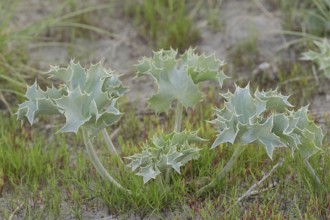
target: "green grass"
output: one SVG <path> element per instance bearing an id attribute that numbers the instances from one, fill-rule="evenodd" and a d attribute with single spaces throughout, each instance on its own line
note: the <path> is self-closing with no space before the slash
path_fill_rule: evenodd
<path id="1" fill-rule="evenodd" d="M 288 30 L 300 32 L 306 32 L 320 37 L 324 37 L 328 36 L 330 29 L 329 25 L 330 23 L 330 0 L 307 0 L 291 1 L 279 0 L 278 3 L 281 10 L 283 16 L 282 23 L 285 29 Z"/>
<path id="2" fill-rule="evenodd" d="M 87 209 L 93 209 L 99 202 L 108 207 L 110 213 L 124 218 L 133 214 L 143 217 L 157 216 L 162 217 L 171 216 L 178 219 L 191 217 L 196 218 L 211 219 L 217 216 L 222 216 L 226 219 L 242 219 L 265 218 L 270 219 L 299 218 L 299 214 L 305 219 L 325 219 L 329 218 L 330 177 L 329 173 L 330 165 L 329 136 L 326 137 L 323 151 L 312 158 L 311 162 L 322 182 L 322 187 L 318 187 L 297 154 L 294 159 L 287 149 L 276 149 L 273 161 L 269 159 L 264 149 L 255 145 L 249 146 L 239 159 L 232 172 L 211 192 L 201 197 L 197 197 L 196 193 L 199 188 L 214 178 L 214 174 L 220 171 L 233 152 L 234 146 L 221 146 L 209 151 L 209 146 L 215 137 L 215 130 L 204 120 L 211 120 L 213 116 L 211 101 L 215 102 L 219 108 L 221 104 L 215 89 L 207 89 L 205 101 L 199 105 L 195 111 L 187 111 L 184 127 L 194 129 L 200 129 L 200 135 L 210 141 L 199 145 L 202 150 L 200 159 L 191 162 L 181 169 L 182 176 L 173 172 L 170 177 L 170 184 L 159 178 L 144 185 L 141 177 L 134 175 L 128 170 L 113 159 L 101 144 L 97 144 L 97 152 L 101 157 L 106 167 L 115 178 L 119 179 L 121 184 L 131 190 L 132 194 L 128 195 L 117 189 L 105 181 L 97 174 L 85 153 L 80 135 L 76 139 L 72 139 L 72 135 L 66 135 L 58 134 L 53 137 L 54 129 L 43 129 L 41 124 L 48 124 L 43 120 L 39 122 L 40 127 L 36 126 L 32 127 L 26 124 L 21 128 L 13 117 L 1 116 L 0 133 L 0 165 L 2 173 L 3 186 L 0 186 L 2 198 L 6 200 L 6 206 L 0 206 L 0 215 L 8 218 L 18 205 L 23 204 L 15 215 L 28 219 L 38 219 L 50 217 L 61 218 L 68 213 L 78 219 L 83 219 Z M 122 119 L 123 127 L 119 130 L 117 138 L 122 150 L 122 157 L 128 156 L 139 151 L 146 139 L 162 129 L 166 131 L 172 129 L 172 114 L 144 116 L 136 115 L 124 106 L 121 107 L 128 112 Z M 277 183 L 274 187 L 243 200 L 241 205 L 235 205 L 236 198 L 240 196 L 252 185 L 262 178 L 280 158 L 286 158 L 283 166 L 278 168 L 275 172 L 259 189 L 263 189 L 272 183 Z M 130 127 L 134 128 L 135 132 L 131 133 Z"/>
<path id="3" fill-rule="evenodd" d="M 263 148 L 251 144 L 240 157 L 232 172 L 211 192 L 201 197 L 196 197 L 196 192 L 219 172 L 232 155 L 235 146 L 220 146 L 212 150 L 208 149 L 216 135 L 215 129 L 206 120 L 213 120 L 213 106 L 221 107 L 222 99 L 212 85 L 205 89 L 205 101 L 199 104 L 196 110 L 187 109 L 182 127 L 194 130 L 199 129 L 199 135 L 209 141 L 199 145 L 202 150 L 200 159 L 191 162 L 181 169 L 182 176 L 172 172 L 169 184 L 159 178 L 144 185 L 141 177 L 134 175 L 112 158 L 101 143 L 97 143 L 97 151 L 106 167 L 115 178 L 132 191 L 131 195 L 124 194 L 102 179 L 93 167 L 86 154 L 81 136 L 58 134 L 54 135 L 56 128 L 47 129 L 49 123 L 58 119 L 46 120 L 42 117 L 37 126 L 32 127 L 25 122 L 22 127 L 15 117 L 0 112 L 0 217 L 6 219 L 13 216 L 23 219 L 60 219 L 70 216 L 76 219 L 85 219 L 88 211 L 106 206 L 112 214 L 124 218 L 135 214 L 141 217 L 153 217 L 179 219 L 216 219 L 220 216 L 224 219 L 330 219 L 330 138 L 329 133 L 325 138 L 322 151 L 311 158 L 311 162 L 322 182 L 321 188 L 316 184 L 298 155 L 293 159 L 287 149 L 276 149 L 273 161 L 269 159 Z M 78 38 L 86 38 L 92 40 L 98 37 L 91 33 L 110 37 L 112 33 L 94 25 L 92 11 L 107 9 L 108 5 L 81 6 L 74 0 L 66 1 L 64 14 L 56 13 L 44 22 L 34 24 L 15 33 L 8 29 L 10 20 L 15 13 L 16 3 L 0 7 L 0 15 L 4 22 L 0 26 L 0 100 L 7 103 L 12 113 L 16 109 L 10 103 L 23 95 L 26 81 L 34 78 L 38 71 L 26 65 L 27 59 L 26 47 L 32 36 L 43 36 L 43 32 L 63 36 L 56 42 L 52 38 L 49 42 L 39 41 L 41 45 L 70 42 Z M 137 5 L 136 10 L 129 12 L 141 27 L 141 34 L 153 39 L 156 47 L 176 47 L 181 49 L 188 47 L 198 39 L 198 31 L 193 28 L 193 17 L 188 14 L 191 6 L 183 3 L 174 9 L 172 0 L 165 1 L 144 1 L 145 5 Z M 122 105 L 121 109 L 125 114 L 118 125 L 108 130 L 120 129 L 114 140 L 115 145 L 121 147 L 121 156 L 125 157 L 141 151 L 142 145 L 156 133 L 162 131 L 171 132 L 174 121 L 173 114 L 135 113 L 129 105 Z M 268 88 L 276 84 L 284 94 L 292 94 L 290 101 L 297 106 L 306 105 L 319 90 L 308 65 L 304 66 L 301 62 L 282 62 L 278 66 L 277 79 L 258 78 L 250 80 L 253 87 Z M 230 54 L 234 66 L 243 70 L 254 70 L 259 56 L 256 38 L 253 36 L 234 47 Z M 274 187 L 243 200 L 241 204 L 235 205 L 235 201 L 275 165 L 281 157 L 286 160 L 259 189 L 265 189 L 271 183 Z M 17 94 L 17 97 L 3 96 L 9 93 Z M 20 46 L 14 48 L 8 48 L 9 43 Z M 252 55 L 240 60 L 241 54 Z M 189 41 L 185 40 L 187 35 L 193 36 Z M 238 83 L 246 84 L 246 80 Z"/>
<path id="4" fill-rule="evenodd" d="M 141 35 L 146 37 L 148 41 L 150 38 L 154 43 L 154 49 L 161 49 L 159 48 L 167 49 L 172 48 L 177 49 L 181 52 L 195 44 L 199 38 L 198 30 L 194 26 L 194 18 L 189 13 L 189 8 L 193 7 L 193 4 L 188 4 L 189 2 L 185 0 L 182 1 L 166 0 L 155 1 L 151 0 L 143 0 L 145 1 L 134 3 L 127 1 L 125 3 L 125 10 L 127 15 L 132 17 L 136 24 L 141 25 L 140 31 Z"/>
<path id="5" fill-rule="evenodd" d="M 243 39 L 233 46 L 228 52 L 228 58 L 226 58 L 230 61 L 231 69 L 232 67 L 234 73 L 236 74 L 235 77 L 239 79 L 241 78 L 248 79 L 253 70 L 260 64 L 260 54 L 258 46 L 258 40 L 256 34 L 251 30 L 251 34 L 247 37 Z M 241 72 L 249 74 L 250 75 L 241 76 L 243 75 L 236 75 Z"/>
<path id="6" fill-rule="evenodd" d="M 292 1 L 278 0 L 277 4 L 281 11 L 282 16 L 281 16 L 283 31 L 280 33 L 286 35 L 287 42 L 282 48 L 289 48 L 290 46 L 290 51 L 296 52 L 298 57 L 302 51 L 303 53 L 315 45 L 311 42 L 316 40 L 320 41 L 324 38 L 328 38 L 330 33 L 330 0 L 304 0 Z"/>

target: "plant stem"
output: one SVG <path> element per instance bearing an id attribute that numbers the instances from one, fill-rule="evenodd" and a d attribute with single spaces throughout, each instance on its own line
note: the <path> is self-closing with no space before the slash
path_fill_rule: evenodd
<path id="1" fill-rule="evenodd" d="M 183 105 L 179 102 L 177 102 L 175 113 L 175 125 L 174 129 L 176 132 L 180 132 L 181 128 L 182 119 L 183 109 Z"/>
<path id="2" fill-rule="evenodd" d="M 308 160 L 306 159 L 304 160 L 306 167 L 307 165 L 307 168 L 310 173 L 316 181 L 320 187 L 321 183 L 321 182 L 319 178 L 316 174 L 315 170 L 313 168 L 310 164 Z"/>
<path id="3" fill-rule="evenodd" d="M 94 150 L 88 131 L 87 132 L 84 128 L 83 130 L 83 135 L 84 143 L 86 147 L 87 152 L 94 166 L 100 175 L 107 180 L 112 183 L 120 189 L 129 193 L 130 193 L 130 191 L 126 189 L 120 184 L 109 174 L 100 161 L 97 155 Z"/>
<path id="4" fill-rule="evenodd" d="M 108 147 L 108 149 L 109 151 L 117 156 L 122 164 L 124 164 L 118 153 L 118 152 L 115 147 L 108 134 L 107 130 L 105 128 L 103 129 L 102 130 L 102 134 L 105 141 Z"/>
<path id="5" fill-rule="evenodd" d="M 199 196 L 208 191 L 212 188 L 216 186 L 223 178 L 227 176 L 227 175 L 232 169 L 238 158 L 242 152 L 246 149 L 247 145 L 246 145 L 241 144 L 237 145 L 235 150 L 233 154 L 230 159 L 225 166 L 221 171 L 210 183 L 198 190 L 197 194 Z"/>
<path id="6" fill-rule="evenodd" d="M 170 175 L 171 169 L 169 168 L 167 168 L 165 174 L 166 172 L 165 177 L 165 181 L 168 185 L 170 181 Z"/>

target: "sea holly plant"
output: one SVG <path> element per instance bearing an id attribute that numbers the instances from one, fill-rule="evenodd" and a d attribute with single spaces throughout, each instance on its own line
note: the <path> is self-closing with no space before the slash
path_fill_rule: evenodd
<path id="1" fill-rule="evenodd" d="M 279 147 L 288 147 L 291 151 L 293 155 L 296 151 L 300 154 L 312 175 L 319 181 L 313 169 L 308 162 L 309 158 L 320 150 L 324 136 L 320 127 L 317 127 L 313 122 L 308 119 L 308 110 L 306 106 L 296 111 L 290 110 L 292 106 L 288 101 L 288 96 L 283 96 L 275 90 L 266 92 L 257 90 L 253 96 L 251 95 L 249 85 L 244 88 L 237 86 L 234 93 L 229 92 L 221 95 L 227 100 L 223 108 L 215 110 L 216 119 L 212 121 L 219 133 L 211 148 L 215 148 L 221 144 L 228 143 L 235 147 L 234 153 L 222 170 L 210 183 L 199 190 L 199 194 L 201 194 L 218 184 L 232 169 L 239 156 L 246 148 L 250 143 L 257 143 L 265 149 L 270 159 L 272 159 L 274 150 Z"/>
<path id="2" fill-rule="evenodd" d="M 162 132 L 155 134 L 152 140 L 144 145 L 141 153 L 126 157 L 130 170 L 143 178 L 144 184 L 153 179 L 164 180 L 168 183 L 172 170 L 180 174 L 180 168 L 192 160 L 198 159 L 200 150 L 196 144 L 206 140 L 198 137 L 198 131 L 181 131 L 182 117 L 184 108 L 194 108 L 203 97 L 198 85 L 206 80 L 217 81 L 222 86 L 224 80 L 228 78 L 222 71 L 224 63 L 213 56 L 197 55 L 194 49 L 190 49 L 181 55 L 173 49 L 154 52 L 152 58 L 143 58 L 136 66 L 138 75 L 149 75 L 155 79 L 158 88 L 157 93 L 149 99 L 149 107 L 157 112 L 168 112 L 175 106 L 175 121 L 173 131 L 166 134 Z M 234 93 L 228 92 L 222 95 L 226 100 L 223 108 L 214 110 L 216 117 L 212 122 L 218 130 L 218 135 L 211 148 L 227 143 L 235 147 L 234 153 L 223 169 L 210 183 L 199 190 L 199 194 L 204 193 L 219 183 L 233 167 L 240 154 L 252 143 L 257 143 L 265 149 L 271 159 L 274 151 L 277 147 L 286 147 L 290 149 L 292 154 L 298 152 L 303 159 L 312 175 L 319 181 L 313 169 L 308 162 L 309 158 L 320 150 L 324 136 L 321 129 L 308 119 L 308 108 L 304 107 L 295 111 L 288 100 L 289 96 L 284 96 L 276 90 L 264 91 L 257 91 L 251 96 L 249 85 L 243 88 L 237 86 Z M 128 193 L 131 193 L 111 176 L 102 164 L 94 150 L 93 141 L 97 134 L 101 132 L 110 152 L 121 161 L 119 156 L 107 132 L 106 128 L 118 122 L 122 114 L 116 107 L 117 99 L 124 94 L 126 90 L 114 73 L 103 68 L 101 63 L 92 66 L 88 69 L 81 67 L 79 63 L 71 62 L 67 68 L 52 67 L 47 74 L 53 79 L 60 80 L 62 84 L 42 90 L 36 82 L 27 88 L 26 96 L 27 100 L 20 105 L 16 114 L 19 120 L 26 118 L 32 125 L 38 115 L 50 115 L 59 114 L 65 117 L 65 124 L 58 132 L 65 132 L 82 133 L 87 152 L 96 169 L 100 175 L 117 187 Z"/>
<path id="3" fill-rule="evenodd" d="M 311 50 L 302 54 L 302 60 L 306 60 L 315 62 L 319 67 L 319 70 L 323 71 L 326 77 L 329 78 L 330 78 L 330 44 L 328 40 L 326 39 L 325 38 L 322 42 L 319 41 L 315 41 L 314 44 L 319 48 L 319 52 L 311 51 Z"/>
<path id="4" fill-rule="evenodd" d="M 85 146 L 89 156 L 99 174 L 119 188 L 125 190 L 108 172 L 103 166 L 94 150 L 92 142 L 94 137 L 101 131 L 111 153 L 118 154 L 107 133 L 106 127 L 114 124 L 120 119 L 121 113 L 116 107 L 116 102 L 118 98 L 124 94 L 126 90 L 113 72 L 109 71 L 102 67 L 101 63 L 92 66 L 88 69 L 84 68 L 78 63 L 71 62 L 67 68 L 52 67 L 47 74 L 52 78 L 62 81 L 62 84 L 57 88 L 53 86 L 44 91 L 35 83 L 27 88 L 26 96 L 27 100 L 20 105 L 16 114 L 19 120 L 23 120 L 25 116 L 32 125 L 36 117 L 43 114 L 51 115 L 56 114 L 64 115 L 66 120 L 65 124 L 58 132 L 82 132 Z"/>
<path id="5" fill-rule="evenodd" d="M 169 173 L 170 169 L 174 169 L 178 173 L 180 173 L 180 167 L 184 165 L 188 162 L 193 159 L 198 159 L 199 155 L 199 149 L 196 147 L 194 147 L 194 143 L 204 141 L 204 140 L 197 136 L 197 132 L 192 132 L 185 131 L 181 132 L 173 132 L 167 135 L 166 134 L 154 135 L 152 140 L 152 144 L 143 146 L 144 148 L 141 153 L 132 156 L 127 158 L 131 162 L 127 165 L 134 171 L 139 170 L 136 175 L 142 176 L 144 183 L 147 183 L 149 180 L 154 179 L 161 173 L 165 174 L 167 179 L 169 178 Z"/>
<path id="6" fill-rule="evenodd" d="M 144 58 L 137 64 L 137 75 L 151 75 L 156 81 L 158 88 L 157 94 L 153 95 L 149 100 L 149 108 L 153 109 L 157 112 L 168 112 L 174 102 L 176 103 L 175 122 L 175 130 L 180 132 L 183 107 L 187 108 L 189 107 L 193 108 L 202 98 L 201 93 L 198 87 L 198 83 L 208 80 L 219 81 L 221 87 L 224 80 L 230 78 L 223 73 L 222 68 L 225 63 L 217 59 L 216 59 L 214 55 L 210 56 L 202 55 L 197 55 L 193 49 L 189 49 L 185 53 L 178 57 L 178 51 L 172 49 L 168 50 L 162 50 L 153 53 L 153 58 Z"/>
<path id="7" fill-rule="evenodd" d="M 145 183 L 162 173 L 167 180 L 171 168 L 180 174 L 180 168 L 190 160 L 199 158 L 199 149 L 192 143 L 203 140 L 197 136 L 197 131 L 185 131 L 181 132 L 181 127 L 183 108 L 194 108 L 197 103 L 202 100 L 202 96 L 198 86 L 199 83 L 208 80 L 217 81 L 222 85 L 224 80 L 228 78 L 221 70 L 225 63 L 217 59 L 213 55 L 209 56 L 196 54 L 194 49 L 190 49 L 179 56 L 176 50 L 171 49 L 169 50 L 162 50 L 153 53 L 153 57 L 149 58 L 143 58 L 137 65 L 137 75 L 150 75 L 155 79 L 158 89 L 157 94 L 153 95 L 149 100 L 149 107 L 157 112 L 168 112 L 171 108 L 173 104 L 176 104 L 175 111 L 175 125 L 172 133 L 166 134 L 155 135 L 151 144 L 144 145 L 143 152 L 126 158 L 130 161 L 129 166 L 133 170 L 138 172 L 135 174 L 142 176 Z"/>

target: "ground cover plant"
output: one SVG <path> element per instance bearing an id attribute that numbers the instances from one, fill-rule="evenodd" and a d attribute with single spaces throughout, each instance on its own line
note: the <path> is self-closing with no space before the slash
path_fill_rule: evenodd
<path id="1" fill-rule="evenodd" d="M 196 135 L 199 131 L 181 130 L 183 110 L 189 108 L 193 108 L 202 98 L 197 84 L 206 80 L 216 80 L 221 87 L 224 80 L 228 78 L 221 69 L 224 63 L 212 56 L 198 55 L 191 48 L 178 57 L 178 52 L 172 49 L 155 52 L 152 58 L 144 58 L 137 64 L 137 73 L 151 75 L 156 81 L 158 88 L 157 93 L 149 99 L 149 107 L 158 112 L 169 111 L 175 102 L 175 116 L 174 129 L 168 134 L 161 132 L 153 136 L 152 143 L 144 146 L 142 152 L 126 157 L 129 162 L 128 167 L 139 176 L 143 176 L 143 183 L 147 184 L 151 179 L 160 179 L 153 187 L 162 187 L 171 188 L 171 172 L 173 168 L 180 175 L 181 168 L 192 160 L 197 160 L 200 155 L 200 149 L 194 143 L 207 141 Z M 264 147 L 271 160 L 276 147 L 286 147 L 290 149 L 292 157 L 297 150 L 311 175 L 320 186 L 321 182 L 308 160 L 313 155 L 321 149 L 324 136 L 321 129 L 308 119 L 307 106 L 294 111 L 288 109 L 293 107 L 288 101 L 289 96 L 283 96 L 275 90 L 264 92 L 257 91 L 251 96 L 249 86 L 242 88 L 237 85 L 234 93 L 228 92 L 222 95 L 226 100 L 224 108 L 215 110 L 216 118 L 213 122 L 219 130 L 219 134 L 210 148 L 214 148 L 227 142 L 235 145 L 235 150 L 227 164 L 206 183 L 196 190 L 199 196 L 221 184 L 221 182 L 233 168 L 240 155 L 251 143 L 256 142 Z M 27 89 L 26 95 L 27 100 L 19 106 L 17 114 L 19 121 L 26 117 L 32 125 L 37 116 L 44 114 L 63 114 L 66 119 L 66 123 L 58 132 L 71 132 L 76 133 L 81 130 L 86 150 L 94 166 L 100 175 L 120 190 L 129 195 L 136 193 L 122 184 L 112 176 L 102 164 L 96 153 L 92 143 L 100 130 L 111 154 L 120 160 L 119 155 L 105 129 L 119 120 L 121 113 L 116 107 L 116 100 L 125 93 L 125 89 L 114 73 L 103 68 L 100 62 L 87 69 L 72 61 L 67 68 L 52 67 L 48 73 L 51 78 L 57 78 L 64 82 L 57 88 L 53 86 L 44 90 L 40 89 L 36 82 Z M 124 184 L 132 186 L 133 182 Z"/>
<path id="2" fill-rule="evenodd" d="M 322 40 L 328 37 L 327 2 L 319 0 L 297 1 L 197 1 L 193 3 L 183 1 L 177 6 L 173 0 L 160 1 L 155 4 L 151 1 L 97 1 L 89 0 L 82 2 L 73 0 L 45 1 L 34 0 L 12 1 L 0 1 L 0 148 L 0 219 L 220 219 L 330 219 L 330 170 L 328 90 L 329 80 L 326 75 L 327 57 Z M 310 57 L 301 58 L 302 51 L 309 51 Z M 49 64 L 58 66 L 47 72 Z M 184 50 L 192 45 L 197 49 Z M 216 56 L 202 55 L 215 52 Z M 226 60 L 226 65 L 215 57 Z M 26 83 L 29 87 L 25 96 Z M 14 114 L 21 102 L 18 113 Z M 321 125 L 323 132 L 315 124 Z M 179 50 L 167 50 L 172 47 Z"/>

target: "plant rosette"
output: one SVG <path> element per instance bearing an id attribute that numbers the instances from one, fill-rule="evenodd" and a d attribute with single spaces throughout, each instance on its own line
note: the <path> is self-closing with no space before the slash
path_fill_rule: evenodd
<path id="1" fill-rule="evenodd" d="M 202 188 L 198 193 L 201 193 L 213 187 L 220 182 L 233 167 L 240 154 L 244 151 L 249 144 L 256 143 L 265 149 L 270 159 L 272 159 L 274 148 L 283 147 L 289 147 L 293 156 L 297 150 L 305 162 L 309 170 L 319 183 L 319 181 L 308 161 L 311 156 L 318 152 L 321 148 L 324 135 L 320 127 L 316 126 L 313 122 L 309 120 L 307 114 L 308 110 L 307 106 L 301 108 L 296 111 L 290 110 L 293 106 L 288 101 L 289 96 L 284 96 L 277 92 L 277 90 L 273 90 L 266 92 L 257 90 L 253 96 L 251 95 L 249 85 L 244 88 L 237 86 L 234 93 L 228 92 L 222 95 L 227 101 L 222 109 L 215 109 L 216 118 L 212 121 L 219 133 L 211 147 L 214 148 L 222 144 L 227 143 L 231 144 L 235 149 L 234 153 L 226 165 L 223 169 L 212 182 Z"/>
<path id="2" fill-rule="evenodd" d="M 142 152 L 126 158 L 131 162 L 128 165 L 133 172 L 138 171 L 136 175 L 143 177 L 143 182 L 146 183 L 150 180 L 156 178 L 160 174 L 165 174 L 168 181 L 170 169 L 174 169 L 178 173 L 180 174 L 180 167 L 185 165 L 188 162 L 193 159 L 199 159 L 199 151 L 200 149 L 194 146 L 194 143 L 200 142 L 205 140 L 197 136 L 197 132 L 192 132 L 184 131 L 182 132 L 173 132 L 167 135 L 166 134 L 154 135 L 153 139 L 151 144 L 144 146 Z"/>
<path id="3" fill-rule="evenodd" d="M 108 145 L 110 151 L 119 156 L 109 137 L 105 128 L 114 124 L 120 119 L 121 113 L 116 107 L 117 99 L 125 93 L 126 89 L 122 85 L 120 81 L 112 71 L 108 71 L 102 67 L 101 63 L 92 66 L 88 69 L 84 68 L 78 63 L 71 62 L 67 68 L 52 67 L 47 74 L 52 78 L 60 79 L 63 83 L 58 88 L 52 87 L 45 90 L 40 89 L 36 82 L 27 88 L 26 96 L 27 100 L 19 105 L 17 113 L 18 120 L 22 120 L 26 117 L 32 126 L 36 117 L 43 114 L 49 115 L 56 114 L 65 115 L 66 123 L 58 132 L 72 132 L 77 133 L 80 128 L 82 132 L 86 149 L 97 171 L 104 177 L 121 189 L 123 188 L 108 172 L 103 166 L 95 152 L 92 144 L 92 140 L 100 130 Z"/>

